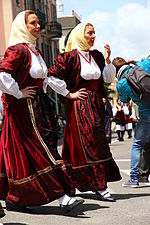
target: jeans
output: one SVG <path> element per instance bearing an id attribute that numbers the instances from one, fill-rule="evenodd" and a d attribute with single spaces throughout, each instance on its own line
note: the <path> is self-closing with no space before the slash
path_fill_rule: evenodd
<path id="1" fill-rule="evenodd" d="M 141 116 L 135 128 L 135 131 L 132 145 L 131 154 L 131 163 L 130 179 L 136 181 L 138 181 L 139 177 L 139 173 L 141 160 L 141 155 L 142 149 L 146 143 L 150 135 L 150 116 Z"/>
<path id="2" fill-rule="evenodd" d="M 146 176 L 147 178 L 150 173 L 150 138 L 149 138 L 146 144 L 142 150 L 141 157 L 140 171 L 140 175 L 141 177 L 144 176 L 142 177 Z"/>

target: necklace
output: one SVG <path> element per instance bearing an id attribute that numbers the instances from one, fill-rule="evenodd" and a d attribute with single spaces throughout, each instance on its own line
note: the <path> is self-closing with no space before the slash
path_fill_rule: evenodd
<path id="1" fill-rule="evenodd" d="M 42 62 L 41 63 L 40 55 L 38 50 L 37 48 L 35 52 L 31 47 L 27 45 L 28 48 L 37 56 L 38 56 L 39 60 L 38 60 L 40 64 L 40 65 L 42 68 L 42 70 L 44 66 Z"/>
<path id="2" fill-rule="evenodd" d="M 85 53 L 85 57 L 80 51 L 77 50 L 80 55 L 90 64 L 91 62 L 91 55 L 89 51 L 89 60 L 87 59 L 88 55 L 88 53 Z"/>
<path id="3" fill-rule="evenodd" d="M 39 60 L 38 60 L 40 64 L 40 65 L 42 68 L 42 70 L 44 66 L 42 62 L 41 61 L 40 55 L 37 55 Z"/>

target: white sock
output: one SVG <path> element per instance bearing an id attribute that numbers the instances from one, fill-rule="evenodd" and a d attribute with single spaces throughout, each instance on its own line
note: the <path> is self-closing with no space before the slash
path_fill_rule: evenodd
<path id="1" fill-rule="evenodd" d="M 75 196 L 77 194 L 81 194 L 83 192 L 80 192 L 76 187 L 75 192 Z"/>
<path id="2" fill-rule="evenodd" d="M 66 205 L 68 204 L 69 201 L 69 205 L 73 203 L 76 199 L 74 198 L 72 198 L 68 196 L 66 194 L 64 195 L 58 199 L 59 203 L 59 204 Z"/>
<path id="3" fill-rule="evenodd" d="M 105 197 L 110 197 L 111 196 L 107 189 L 103 189 L 105 190 L 98 191 L 103 197 L 105 194 Z"/>
<path id="4" fill-rule="evenodd" d="M 148 182 L 150 182 L 150 174 L 148 177 Z"/>

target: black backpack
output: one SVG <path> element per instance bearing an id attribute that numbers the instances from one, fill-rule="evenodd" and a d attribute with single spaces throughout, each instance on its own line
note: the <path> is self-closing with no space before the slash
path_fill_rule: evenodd
<path id="1" fill-rule="evenodd" d="M 150 74 L 148 73 L 144 70 L 137 66 L 134 66 L 132 70 L 126 74 L 122 74 L 121 78 L 125 77 L 127 80 L 134 93 L 140 100 L 143 104 L 150 104 Z M 129 67 L 125 69 L 128 69 L 132 67 L 133 66 L 129 66 Z"/>

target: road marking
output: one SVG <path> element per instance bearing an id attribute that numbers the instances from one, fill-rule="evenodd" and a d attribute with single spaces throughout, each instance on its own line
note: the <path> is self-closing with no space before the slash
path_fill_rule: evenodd
<path id="1" fill-rule="evenodd" d="M 116 162 L 130 162 L 130 159 L 115 159 Z"/>

